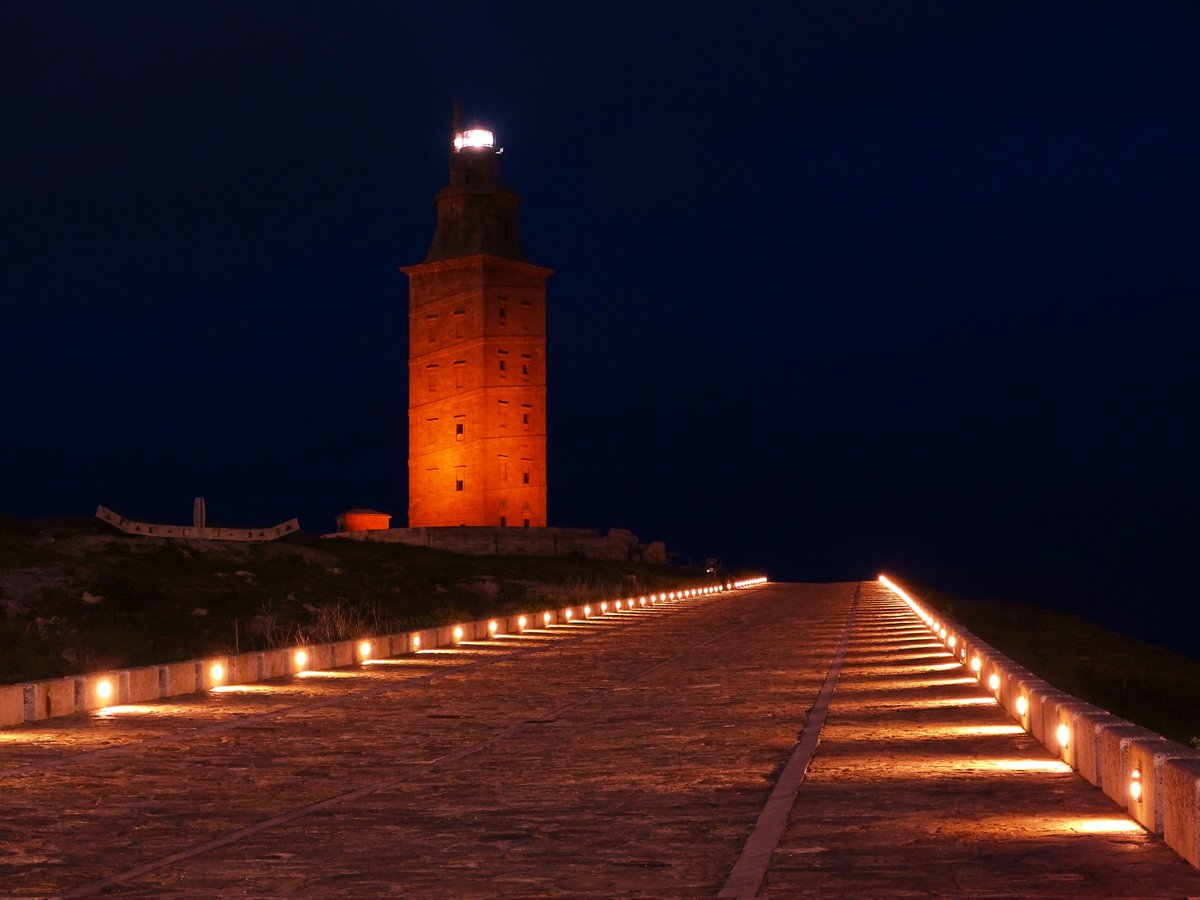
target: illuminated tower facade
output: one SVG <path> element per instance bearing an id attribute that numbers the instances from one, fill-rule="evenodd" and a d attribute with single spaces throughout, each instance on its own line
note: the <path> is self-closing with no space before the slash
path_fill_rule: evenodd
<path id="1" fill-rule="evenodd" d="M 552 271 L 527 262 L 518 230 L 518 197 L 499 183 L 500 150 L 490 131 L 474 128 L 454 133 L 448 184 L 436 196 L 437 225 L 426 261 L 402 269 L 409 278 L 409 527 L 500 526 L 546 527 L 546 375 L 545 282 Z"/>

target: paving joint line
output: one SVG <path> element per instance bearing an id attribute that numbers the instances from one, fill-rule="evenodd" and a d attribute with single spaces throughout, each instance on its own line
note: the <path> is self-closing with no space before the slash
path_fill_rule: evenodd
<path id="1" fill-rule="evenodd" d="M 806 717 L 804 726 L 790 756 L 757 820 L 755 825 L 717 897 L 750 900 L 757 897 L 776 849 L 785 829 L 799 789 L 815 753 L 851 638 L 862 587 L 861 581 L 855 587 L 842 635 L 821 688 Z"/>

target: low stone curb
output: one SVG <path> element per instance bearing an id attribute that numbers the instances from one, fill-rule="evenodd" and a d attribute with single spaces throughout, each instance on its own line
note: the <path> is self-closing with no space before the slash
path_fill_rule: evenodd
<path id="1" fill-rule="evenodd" d="M 761 577 L 696 588 L 686 588 L 641 596 L 458 624 L 324 644 L 298 646 L 58 678 L 0 686 L 0 728 L 92 711 L 115 705 L 139 704 L 205 691 L 225 685 L 253 683 L 313 671 L 352 666 L 373 659 L 388 658 L 505 634 L 512 634 L 606 615 L 611 612 L 673 602 L 754 586 L 767 580 Z"/>
<path id="2" fill-rule="evenodd" d="M 881 576 L 880 581 L 908 604 L 916 614 L 1026 731 L 1091 783 L 1102 790 L 1147 830 L 1161 835 L 1168 846 L 1194 866 L 1200 869 L 1200 753 L 1065 693 L 1021 667 L 948 618 L 920 602 L 888 578 Z"/>

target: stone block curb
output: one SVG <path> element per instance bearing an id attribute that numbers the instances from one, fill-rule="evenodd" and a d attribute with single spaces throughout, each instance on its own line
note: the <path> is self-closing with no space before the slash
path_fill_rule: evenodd
<path id="1" fill-rule="evenodd" d="M 1097 787 L 1103 788 L 1103 769 L 1101 764 L 1100 739 L 1102 731 L 1107 728 L 1117 726 L 1129 726 L 1133 724 L 1111 713 L 1091 707 L 1070 710 L 1071 726 L 1075 736 L 1075 749 L 1073 764 L 1076 769 L 1084 778 Z"/>
<path id="2" fill-rule="evenodd" d="M 25 721 L 24 696 L 24 689 L 22 685 L 0 685 L 0 727 L 20 724 Z"/>
<path id="3" fill-rule="evenodd" d="M 0 728 L 125 704 L 138 704 L 230 686 L 276 679 L 295 674 L 357 665 L 369 659 L 383 659 L 451 646 L 464 641 L 477 641 L 582 621 L 582 607 L 575 606 L 483 619 L 434 628 L 313 645 L 271 649 L 178 662 L 0 686 Z M 647 596 L 645 605 L 637 598 L 622 598 L 621 609 L 675 602 L 713 594 L 756 587 L 768 581 L 764 576 L 740 581 Z M 600 603 L 607 603 L 609 615 L 617 611 L 616 600 L 593 602 L 591 618 L 601 617 Z"/>
<path id="4" fill-rule="evenodd" d="M 1161 806 L 1163 814 L 1163 835 L 1166 843 L 1194 866 L 1200 868 L 1200 754 L 1195 757 L 1167 759 L 1163 764 L 1161 774 Z"/>
<path id="5" fill-rule="evenodd" d="M 1192 864 L 1200 868 L 1200 753 L 1061 691 L 991 648 L 939 613 L 934 613 L 893 582 L 881 576 L 880 581 L 902 599 L 951 652 L 960 644 L 968 651 L 956 655 L 1022 728 L 1104 793 L 1147 830 L 1163 835 L 1167 844 Z"/>

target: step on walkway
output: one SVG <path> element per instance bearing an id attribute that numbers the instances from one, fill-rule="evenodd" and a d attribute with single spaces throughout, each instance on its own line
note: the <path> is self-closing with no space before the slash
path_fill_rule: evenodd
<path id="1" fill-rule="evenodd" d="M 827 680 L 853 606 L 853 625 L 818 747 L 765 872 L 761 896 L 1200 896 L 1200 874 L 1125 820 L 1104 796 L 1071 774 L 1053 771 L 1053 759 L 1010 724 L 900 604 L 874 585 L 769 585 L 313 676 L 0 732 L 0 896 L 122 896 L 714 897 L 740 856 Z"/>

